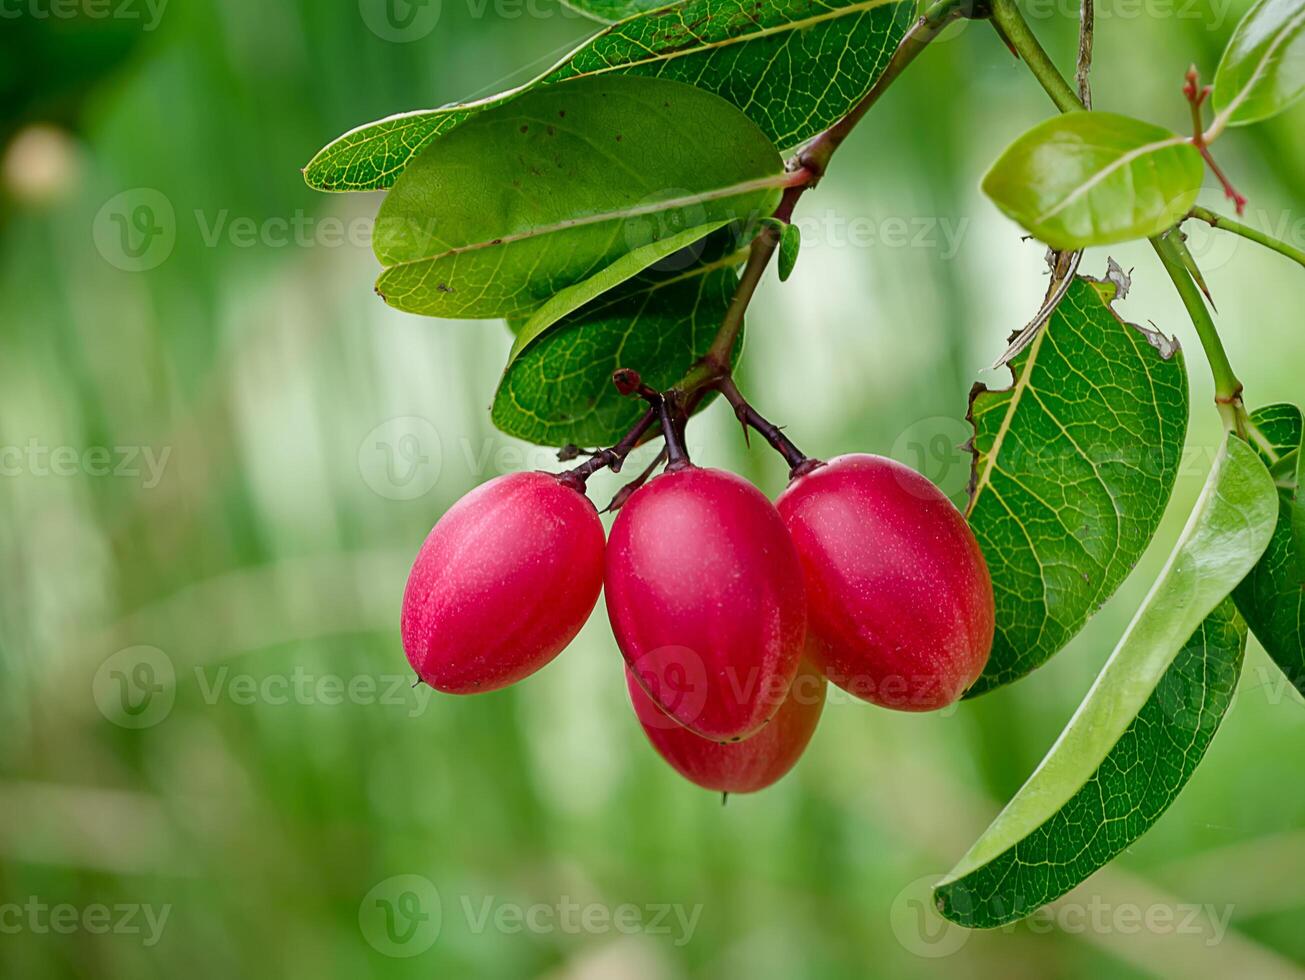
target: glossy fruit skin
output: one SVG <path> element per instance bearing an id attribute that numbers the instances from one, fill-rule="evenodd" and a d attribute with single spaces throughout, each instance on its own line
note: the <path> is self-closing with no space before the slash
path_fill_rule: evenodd
<path id="1" fill-rule="evenodd" d="M 801 558 L 807 586 L 809 625 L 820 663 L 830 681 L 861 698 L 886 707 L 912 711 L 934 710 L 955 702 L 981 673 L 992 647 L 995 614 L 992 584 L 981 550 L 963 516 L 928 479 L 894 460 L 856 453 L 839 457 L 795 479 L 776 503 Z"/>
<path id="2" fill-rule="evenodd" d="M 465 694 L 492 691 L 517 682 L 546 665 L 576 636 L 595 606 L 602 586 L 604 534 L 596 509 L 586 496 L 550 473 L 524 472 L 497 477 L 465 495 L 439 520 L 423 544 L 413 566 L 403 600 L 402 639 L 410 663 L 425 682 L 443 693 Z"/>
<path id="3" fill-rule="evenodd" d="M 658 708 L 627 668 L 627 684 L 632 704 L 646 736 L 658 753 L 681 775 L 702 788 L 718 792 L 747 793 L 763 789 L 775 783 L 792 769 L 806 748 L 817 726 L 826 698 L 827 684 L 819 669 L 810 661 L 802 660 L 786 699 L 775 715 L 761 730 L 745 740 L 725 743 L 708 740 L 679 725 Z"/>
<path id="4" fill-rule="evenodd" d="M 648 695 L 677 721 L 705 738 L 724 742 L 744 738 L 758 731 L 780 708 L 796 670 L 804 645 L 806 613 L 802 577 L 795 550 L 774 506 L 760 491 L 738 476 L 718 470 L 688 466 L 661 474 L 631 496 L 620 510 L 609 537 L 605 577 L 605 597 L 612 628 L 625 660 Z"/>

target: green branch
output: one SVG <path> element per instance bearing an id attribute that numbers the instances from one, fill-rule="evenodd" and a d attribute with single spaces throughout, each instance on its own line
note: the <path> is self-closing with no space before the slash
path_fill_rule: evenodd
<path id="1" fill-rule="evenodd" d="M 943 29 L 956 19 L 985 16 L 973 9 L 973 0 L 937 0 L 906 33 L 883 72 L 862 99 L 838 122 L 814 138 L 797 153 L 790 165 L 794 173 L 794 183 L 788 188 L 774 216 L 786 224 L 803 192 L 816 184 L 824 175 L 834 153 L 888 88 Z M 746 310 L 780 242 L 781 233 L 775 221 L 766 221 L 752 243 L 749 257 L 733 299 L 708 352 L 675 386 L 675 390 L 687 396 L 707 387 L 729 374 L 730 357 L 742 328 Z"/>
<path id="2" fill-rule="evenodd" d="M 1062 75 L 1032 32 L 1014 0 L 993 0 L 991 8 L 991 19 L 994 26 L 1014 53 L 1022 59 L 1060 111 L 1067 112 L 1084 110 L 1078 95 Z"/>
<path id="3" fill-rule="evenodd" d="M 1198 205 L 1192 209 L 1188 217 L 1202 221 L 1216 229 L 1227 231 L 1265 247 L 1305 266 L 1305 251 L 1257 230 L 1237 221 L 1218 214 Z"/>
<path id="4" fill-rule="evenodd" d="M 1245 439 L 1247 432 L 1247 419 L 1241 396 L 1243 386 L 1233 370 L 1206 303 L 1189 271 L 1191 259 L 1179 230 L 1175 228 L 1150 240 L 1175 286 L 1197 331 L 1210 364 L 1215 383 L 1215 401 L 1227 428 L 1234 430 Z"/>
<path id="5" fill-rule="evenodd" d="M 1214 376 L 1216 404 L 1226 426 L 1245 436 L 1247 419 L 1241 396 L 1242 386 L 1232 368 L 1214 323 L 1189 269 L 1194 267 L 1180 233 L 1172 229 L 1149 240 L 1174 283 L 1197 332 Z M 1016 54 L 1021 57 L 1057 107 L 1063 112 L 1081 111 L 1084 105 L 1034 35 L 1013 0 L 993 0 L 991 14 L 994 26 Z"/>

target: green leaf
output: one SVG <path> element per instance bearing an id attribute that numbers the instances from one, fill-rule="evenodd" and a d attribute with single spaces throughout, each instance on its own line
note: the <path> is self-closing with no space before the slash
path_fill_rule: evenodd
<path id="1" fill-rule="evenodd" d="M 1153 236 L 1175 224 L 1194 206 L 1204 174 L 1202 156 L 1185 139 L 1168 130 L 1124 116 L 1101 112 L 1071 112 L 1044 121 L 1020 136 L 1004 152 L 983 179 L 983 189 L 1002 211 L 1053 249 L 1071 250 Z"/>
<path id="2" fill-rule="evenodd" d="M 729 221 L 749 223 L 778 205 L 784 165 L 773 145 L 750 120 L 720 98 L 689 86 L 663 80 L 612 76 L 543 89 L 486 112 L 433 144 L 410 166 L 382 205 L 374 237 L 375 252 L 385 267 L 376 288 L 389 304 L 406 311 L 442 317 L 511 318 L 533 311 L 555 294 L 581 282 L 638 250 L 640 255 L 625 264 L 625 276 Z"/>
<path id="3" fill-rule="evenodd" d="M 1281 112 L 1305 93 L 1305 4 L 1298 0 L 1259 0 L 1238 25 L 1222 57 L 1215 76 L 1213 100 L 1220 117 L 1231 125 L 1242 125 L 1266 119 Z"/>
<path id="4" fill-rule="evenodd" d="M 1100 679 L 1048 757 L 965 858 L 936 886 L 935 901 L 942 916 L 970 928 L 992 928 L 1023 918 L 1068 891 L 1112 859 L 1154 825 L 1192 775 L 1232 700 L 1243 661 L 1245 627 L 1231 602 L 1225 601 L 1193 632 L 1124 729 L 1107 745 L 1095 746 L 1077 731 L 1091 719 L 1110 717 L 1109 699 L 1118 698 L 1119 678 L 1111 678 L 1111 690 L 1102 690 Z M 1049 802 L 1034 800 L 1035 793 L 1051 793 Z"/>
<path id="5" fill-rule="evenodd" d="M 707 244 L 706 239 L 713 232 L 725 227 L 726 222 L 718 221 L 708 225 L 696 226 L 628 253 L 596 274 L 553 295 L 526 318 L 511 322 L 518 337 L 511 356 L 565 316 L 652 267 L 666 271 L 681 271 L 696 264 Z"/>
<path id="6" fill-rule="evenodd" d="M 1024 676 L 1064 646 L 1124 580 L 1153 537 L 1175 482 L 1187 426 L 1188 398 L 1185 364 L 1175 341 L 1122 321 L 1110 307 L 1116 285 L 1080 277 L 1075 280 L 1047 324 L 1010 363 L 1014 385 L 996 392 L 976 384 L 968 417 L 974 428 L 974 464 L 967 515 L 989 565 L 996 599 L 997 628 L 989 663 L 967 695 L 974 696 Z"/>
<path id="7" fill-rule="evenodd" d="M 678 80 L 717 94 L 747 113 L 779 147 L 793 147 L 828 127 L 852 108 L 877 80 L 916 15 L 910 0 L 772 0 L 763 4 L 741 0 L 688 0 L 619 22 L 589 39 L 545 74 L 519 88 L 473 103 L 405 113 L 365 125 L 345 134 L 318 153 L 303 172 L 308 183 L 321 191 L 356 191 L 391 187 L 411 159 L 436 137 L 453 130 L 478 113 L 543 85 L 598 75 L 624 73 Z"/>
<path id="8" fill-rule="evenodd" d="M 605 445 L 617 441 L 638 419 L 645 408 L 639 400 L 621 397 L 612 386 L 611 375 L 618 367 L 636 368 L 646 382 L 659 390 L 673 385 L 710 346 L 738 283 L 731 259 L 672 275 L 641 275 L 530 338 L 525 330 L 519 335 L 493 403 L 492 418 L 497 427 L 509 434 L 544 445 Z"/>
<path id="9" fill-rule="evenodd" d="M 1227 596 L 1267 547 L 1277 512 L 1272 478 L 1252 448 L 1229 435 L 1167 565 L 1076 712 L 1037 769 L 955 868 L 936 886 L 935 897 L 942 915 L 967 927 L 990 928 L 1025 917 L 1077 885 L 1148 830 L 1178 794 L 1203 755 L 1234 693 L 1246 630 Z"/>
<path id="10" fill-rule="evenodd" d="M 778 265 L 779 278 L 781 282 L 787 281 L 795 266 L 799 255 L 801 243 L 801 232 L 798 226 L 791 224 L 786 224 L 783 229 L 779 248 Z"/>
<path id="11" fill-rule="evenodd" d="M 1305 429 L 1300 408 L 1286 403 L 1259 408 L 1251 417 L 1254 444 L 1266 465 L 1279 479 L 1277 523 L 1269 545 L 1261 560 L 1233 594 L 1239 609 L 1261 644 L 1296 688 L 1305 695 L 1305 535 L 1305 491 L 1300 480 L 1305 461 L 1305 451 L 1302 447 Z"/>
<path id="12" fill-rule="evenodd" d="M 638 14 L 672 5 L 674 0 L 669 3 L 665 0 L 561 0 L 565 5 L 595 20 L 607 23 L 612 23 Z"/>

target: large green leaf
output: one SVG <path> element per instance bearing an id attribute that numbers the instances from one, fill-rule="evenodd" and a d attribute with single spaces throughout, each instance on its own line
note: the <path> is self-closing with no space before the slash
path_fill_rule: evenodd
<path id="1" fill-rule="evenodd" d="M 935 895 L 941 914 L 967 927 L 990 928 L 1025 917 L 1077 885 L 1150 828 L 1178 794 L 1199 761 L 1233 695 L 1244 645 L 1245 627 L 1227 596 L 1261 556 L 1269 541 L 1277 511 L 1273 480 L 1253 449 L 1233 435 L 1228 437 L 1170 560 L 1078 709 L 1037 769 L 955 868 L 936 887 Z"/>
<path id="2" fill-rule="evenodd" d="M 710 346 L 738 283 L 732 262 L 722 261 L 675 275 L 641 275 L 544 330 L 522 329 L 493 403 L 492 420 L 504 432 L 544 445 L 606 445 L 618 440 L 638 419 L 646 407 L 637 400 L 619 396 L 610 379 L 616 368 L 635 368 L 652 387 L 663 389 L 674 384 Z"/>
<path id="3" fill-rule="evenodd" d="M 374 237 L 375 252 L 386 269 L 376 284 L 379 294 L 398 309 L 434 316 L 478 318 L 520 316 L 638 250 L 644 265 L 654 262 L 666 252 L 657 243 L 677 248 L 727 222 L 751 223 L 777 206 L 784 177 L 782 160 L 772 144 L 750 120 L 717 96 L 679 83 L 656 79 L 611 76 L 543 89 L 486 112 L 433 144 L 409 167 L 382 205 Z"/>
<path id="4" fill-rule="evenodd" d="M 612 23 L 639 14 L 674 4 L 675 0 L 638 0 L 561 0 L 565 5 L 596 20 L 606 23 Z"/>
<path id="5" fill-rule="evenodd" d="M 1305 490 L 1301 478 L 1305 470 L 1305 453 L 1302 449 L 1303 426 L 1301 409 L 1289 404 L 1277 404 L 1257 410 L 1251 418 L 1256 434 L 1255 444 L 1266 464 L 1277 477 L 1279 490 L 1278 517 L 1273 536 L 1263 557 L 1234 593 L 1237 605 L 1259 641 L 1297 689 L 1305 695 L 1305 540 L 1300 533 L 1305 526 Z"/>
<path id="6" fill-rule="evenodd" d="M 1205 172 L 1200 154 L 1187 140 L 1165 129 L 1121 115 L 1087 111 L 1067 113 L 1041 122 L 1018 138 L 1004 152 L 983 179 L 983 189 L 1000 209 L 1039 239 L 1055 249 L 1070 250 L 1152 236 L 1174 225 L 1194 206 Z"/>
<path id="7" fill-rule="evenodd" d="M 1268 118 L 1282 111 L 1305 93 L 1305 3 L 1300 0 L 1259 0 L 1238 25 L 1223 55 L 1215 76 L 1213 99 L 1218 113 L 1232 125 L 1243 125 Z"/>
<path id="8" fill-rule="evenodd" d="M 688 0 L 620 22 L 592 37 L 539 78 L 519 88 L 478 102 L 406 113 L 356 128 L 322 149 L 305 170 L 305 180 L 315 188 L 332 191 L 374 190 L 391 186 L 412 158 L 437 136 L 449 132 L 488 107 L 508 101 L 537 86 L 597 75 L 625 73 L 674 79 L 716 93 L 747 113 L 779 147 L 793 147 L 829 126 L 855 105 L 880 75 L 914 18 L 914 4 L 906 0 L 772 0 L 762 4 L 743 0 Z"/>
<path id="9" fill-rule="evenodd" d="M 1185 438 L 1188 413 L 1187 379 L 1181 351 L 1163 336 L 1122 321 L 1109 305 L 1117 289 L 1113 283 L 1080 278 L 1073 282 L 1049 322 L 1010 363 L 1015 384 L 997 392 L 976 384 L 968 416 L 974 427 L 974 464 L 968 517 L 989 564 L 996 599 L 997 629 L 989 663 L 968 695 L 979 694 L 1028 674 L 1064 646 L 1122 582 L 1153 538 L 1174 484 Z"/>

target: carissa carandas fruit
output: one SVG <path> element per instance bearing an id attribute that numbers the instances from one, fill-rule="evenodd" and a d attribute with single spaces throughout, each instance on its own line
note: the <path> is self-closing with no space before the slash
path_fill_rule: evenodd
<path id="1" fill-rule="evenodd" d="M 807 587 L 809 626 L 819 661 L 829 679 L 852 694 L 885 707 L 914 711 L 935 710 L 956 701 L 981 673 L 993 644 L 995 612 L 992 585 L 980 547 L 960 512 L 928 479 L 896 461 L 872 455 L 845 455 L 798 475 L 776 503 L 800 556 Z"/>
<path id="2" fill-rule="evenodd" d="M 422 546 L 411 571 L 403 601 L 401 638 L 410 663 L 424 682 L 443 692 L 461 694 L 491 691 L 515 683 L 546 665 L 575 637 L 594 608 L 602 587 L 604 536 L 597 510 L 585 495 L 562 477 L 540 472 L 523 472 L 498 477 L 461 498 L 436 524 Z"/>
<path id="3" fill-rule="evenodd" d="M 803 650 L 806 614 L 802 577 L 795 549 L 773 504 L 755 487 L 737 475 L 684 463 L 658 476 L 636 491 L 622 507 L 609 535 L 605 576 L 606 605 L 617 643 L 643 689 L 669 715 L 700 736 L 717 741 L 740 740 L 758 731 L 783 704 Z"/>
<path id="4" fill-rule="evenodd" d="M 747 793 L 767 788 L 789 772 L 801 756 L 816 729 L 826 698 L 827 683 L 818 668 L 805 659 L 800 665 L 787 697 L 773 718 L 757 733 L 740 742 L 721 743 L 706 739 L 681 726 L 669 717 L 652 701 L 627 668 L 627 682 L 633 707 L 647 738 L 659 754 L 682 776 L 705 789 L 729 793 Z"/>

